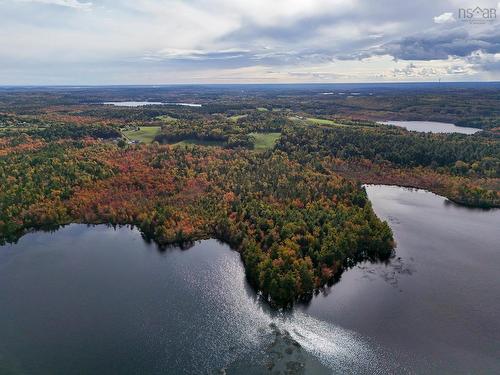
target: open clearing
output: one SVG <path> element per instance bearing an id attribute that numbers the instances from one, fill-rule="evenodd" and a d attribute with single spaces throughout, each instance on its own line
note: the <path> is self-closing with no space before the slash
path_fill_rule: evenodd
<path id="1" fill-rule="evenodd" d="M 179 146 L 199 145 L 204 146 L 222 146 L 223 144 L 222 142 L 218 141 L 199 140 L 195 139 L 188 139 L 175 143 L 172 145 Z"/>
<path id="2" fill-rule="evenodd" d="M 249 115 L 245 114 L 241 114 L 243 115 L 234 115 L 229 117 L 230 120 L 236 122 L 241 118 L 247 117 Z"/>
<path id="3" fill-rule="evenodd" d="M 310 123 L 322 125 L 341 125 L 332 120 L 317 118 L 308 118 L 310 117 L 306 118 L 306 121 Z"/>
<path id="4" fill-rule="evenodd" d="M 332 120 L 319 118 L 307 117 L 295 116 L 291 116 L 288 118 L 294 121 L 301 121 L 307 124 L 318 125 L 325 125 L 342 126 L 346 126 L 343 124 L 339 123 Z"/>
<path id="5" fill-rule="evenodd" d="M 161 127 L 157 126 L 152 126 L 148 127 L 139 127 L 139 130 L 122 130 L 122 134 L 130 141 L 137 141 L 145 143 L 150 143 L 154 140 L 155 136 L 159 134 Z"/>
<path id="6" fill-rule="evenodd" d="M 169 122 L 176 121 L 177 119 L 168 115 L 160 115 L 155 118 L 164 122 Z"/>
<path id="7" fill-rule="evenodd" d="M 257 150 L 265 150 L 273 148 L 276 142 L 279 138 L 281 135 L 281 133 L 251 133 L 249 134 L 255 138 L 254 149 Z"/>

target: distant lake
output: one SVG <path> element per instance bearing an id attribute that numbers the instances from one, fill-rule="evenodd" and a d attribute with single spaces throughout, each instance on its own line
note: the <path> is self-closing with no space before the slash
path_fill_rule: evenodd
<path id="1" fill-rule="evenodd" d="M 213 373 L 223 368 L 230 374 L 261 374 L 272 364 L 273 370 L 306 369 L 306 373 L 499 373 L 500 303 L 498 296 L 500 253 L 499 244 L 500 210 L 487 211 L 460 207 L 439 196 L 424 191 L 384 186 L 368 186 L 367 191 L 377 214 L 392 226 L 398 244 L 397 257 L 387 264 L 363 263 L 343 273 L 339 282 L 316 295 L 309 304 L 298 304 L 292 312 L 277 312 L 259 299 L 246 280 L 239 254 L 216 240 L 202 240 L 186 251 L 177 247 L 162 249 L 144 240 L 135 228 L 71 224 L 52 233 L 38 232 L 25 235 L 15 244 L 0 247 L 0 374 L 139 374 L 180 374 Z"/>
<path id="2" fill-rule="evenodd" d="M 457 126 L 453 124 L 449 123 L 436 122 L 428 121 L 387 121 L 381 123 L 405 128 L 411 131 L 425 132 L 440 133 L 452 133 L 473 134 L 482 130 L 477 128 L 465 127 Z"/>
<path id="3" fill-rule="evenodd" d="M 104 102 L 101 104 L 110 105 L 111 105 L 123 107 L 135 107 L 151 105 L 167 105 L 182 106 L 195 107 L 199 107 L 203 106 L 201 104 L 187 103 L 182 103 L 164 102 L 160 102 L 138 101 L 124 101 L 122 102 Z"/>

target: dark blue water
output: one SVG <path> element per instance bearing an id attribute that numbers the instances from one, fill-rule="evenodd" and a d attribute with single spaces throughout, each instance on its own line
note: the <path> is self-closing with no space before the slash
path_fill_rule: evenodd
<path id="1" fill-rule="evenodd" d="M 378 215 L 389 221 L 398 243 L 397 257 L 387 264 L 363 263 L 344 273 L 339 283 L 317 295 L 308 305 L 298 305 L 293 312 L 276 312 L 261 302 L 246 281 L 239 254 L 215 240 L 202 241 L 188 250 L 173 248 L 162 251 L 153 244 L 145 242 L 137 230 L 125 227 L 115 229 L 105 226 L 70 225 L 52 233 L 37 232 L 23 236 L 17 244 L 0 247 L 0 374 L 165 374 L 214 373 L 221 369 L 238 374 L 293 370 L 298 373 L 498 373 L 500 369 L 500 301 L 498 294 L 500 259 L 500 211 L 473 210 L 457 206 L 431 193 L 394 187 L 370 186 L 366 189 Z"/>

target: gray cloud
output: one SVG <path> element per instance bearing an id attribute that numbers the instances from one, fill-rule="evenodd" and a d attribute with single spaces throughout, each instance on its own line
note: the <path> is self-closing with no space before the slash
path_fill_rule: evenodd
<path id="1" fill-rule="evenodd" d="M 462 27 L 458 27 L 453 29 L 432 29 L 428 31 L 410 35 L 389 41 L 374 47 L 349 53 L 343 53 L 336 57 L 343 60 L 358 59 L 364 59 L 372 56 L 389 55 L 398 60 L 438 60 L 447 59 L 450 57 L 466 57 L 477 51 L 481 51 L 487 53 L 500 53 L 500 27 L 496 26 L 484 32 L 472 34 L 466 29 Z"/>
<path id="2" fill-rule="evenodd" d="M 467 25 L 456 20 L 456 0 L 405 2 L 397 0 L 272 0 L 28 0 L 0 0 L 0 13 L 3 17 L 0 29 L 0 84 L 30 81 L 34 83 L 52 82 L 69 83 L 77 77 L 91 83 L 130 83 L 129 79 L 149 79 L 158 83 L 169 83 L 172 78 L 195 82 L 221 78 L 248 81 L 255 77 L 268 77 L 278 80 L 322 80 L 407 79 L 435 74 L 472 75 L 483 71 L 498 72 L 495 54 L 500 52 L 500 23 L 485 25 Z M 426 62 L 425 67 L 417 62 Z"/>
<path id="3" fill-rule="evenodd" d="M 496 73 L 500 73 L 500 56 L 492 54 L 486 54 L 479 52 L 474 53 L 465 60 L 469 63 L 481 70 L 488 72 Z"/>
<path id="4" fill-rule="evenodd" d="M 431 60 L 446 59 L 450 56 L 455 57 L 465 57 L 476 51 L 480 50 L 489 53 L 496 53 L 500 52 L 500 28 L 497 28 L 490 32 L 472 35 L 464 28 L 460 28 L 449 30 L 433 30 L 433 31 L 405 37 L 388 43 L 373 52 L 380 54 L 388 54 L 397 59 L 410 60 Z"/>

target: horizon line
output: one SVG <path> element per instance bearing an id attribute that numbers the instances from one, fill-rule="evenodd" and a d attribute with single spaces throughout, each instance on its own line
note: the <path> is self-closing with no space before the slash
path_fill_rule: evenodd
<path id="1" fill-rule="evenodd" d="M 498 84 L 500 81 L 495 81 L 413 81 L 395 81 L 373 82 L 271 82 L 264 83 L 262 82 L 247 82 L 241 83 L 237 82 L 231 83 L 118 83 L 108 84 L 104 83 L 100 84 L 19 84 L 0 84 L 0 88 L 23 87 L 121 87 L 125 86 L 132 87 L 147 87 L 186 86 L 249 86 L 280 85 L 284 86 L 289 85 L 357 85 L 355 84 L 364 85 L 390 85 L 399 84 L 403 85 L 408 84 L 445 84 Z"/>

